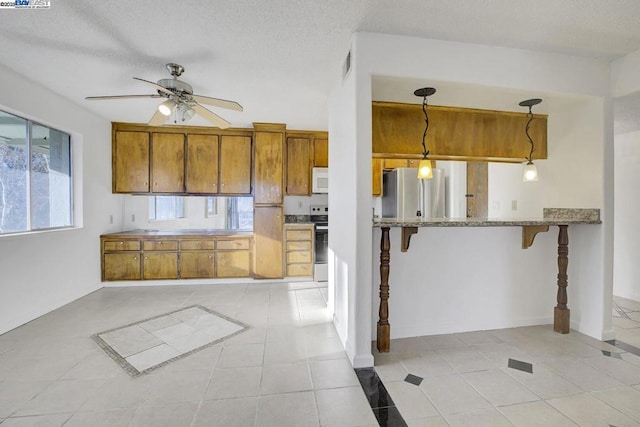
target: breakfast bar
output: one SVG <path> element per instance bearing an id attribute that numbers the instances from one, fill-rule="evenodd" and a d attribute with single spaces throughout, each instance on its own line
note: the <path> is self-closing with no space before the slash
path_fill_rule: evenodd
<path id="1" fill-rule="evenodd" d="M 554 309 L 554 331 L 564 334 L 569 333 L 570 317 L 570 311 L 567 305 L 568 300 L 567 296 L 568 236 L 568 226 L 574 224 L 601 224 L 599 209 L 582 209 L 544 208 L 542 219 L 489 219 L 483 218 L 447 219 L 435 219 L 421 220 L 420 218 L 405 220 L 394 218 L 376 218 L 373 223 L 373 227 L 381 228 L 380 255 L 380 287 L 379 294 L 380 298 L 377 327 L 377 349 L 381 352 L 390 352 L 389 294 L 390 250 L 391 246 L 389 231 L 391 227 L 401 227 L 401 251 L 406 253 L 409 249 L 411 237 L 419 232 L 420 228 L 435 227 L 522 227 L 522 250 L 531 247 L 537 234 L 548 231 L 550 226 L 558 226 L 557 263 L 558 267 L 557 284 L 557 304 Z"/>

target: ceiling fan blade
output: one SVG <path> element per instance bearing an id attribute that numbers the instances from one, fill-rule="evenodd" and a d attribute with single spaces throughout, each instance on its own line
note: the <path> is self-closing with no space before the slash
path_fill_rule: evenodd
<path id="1" fill-rule="evenodd" d="M 193 104 L 191 107 L 195 110 L 198 115 L 209 121 L 218 127 L 224 129 L 230 127 L 231 123 L 214 113 L 202 106 L 198 104 Z"/>
<path id="2" fill-rule="evenodd" d="M 151 85 L 157 89 L 158 90 L 167 94 L 168 95 L 176 95 L 171 91 L 164 87 L 157 84 L 158 83 L 153 82 L 143 79 L 135 77 L 133 77 L 133 79 L 141 81 Z"/>
<path id="3" fill-rule="evenodd" d="M 158 126 L 164 124 L 165 120 L 166 120 L 167 116 L 163 115 L 160 111 L 156 109 L 156 111 L 148 123 L 148 125 L 153 126 Z"/>
<path id="4" fill-rule="evenodd" d="M 198 95 L 192 95 L 193 100 L 206 105 L 210 105 L 237 111 L 243 111 L 243 107 L 239 103 L 232 101 L 204 96 Z"/>
<path id="5" fill-rule="evenodd" d="M 85 97 L 86 100 L 104 100 L 115 99 L 138 98 L 164 98 L 164 96 L 157 94 L 152 94 L 148 95 L 123 95 L 101 96 L 93 96 Z"/>

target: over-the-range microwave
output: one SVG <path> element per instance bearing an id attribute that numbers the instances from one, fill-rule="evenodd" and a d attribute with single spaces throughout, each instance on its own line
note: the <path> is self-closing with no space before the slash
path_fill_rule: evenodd
<path id="1" fill-rule="evenodd" d="M 313 167 L 312 172 L 312 193 L 328 193 L 329 182 L 328 173 L 328 168 Z"/>

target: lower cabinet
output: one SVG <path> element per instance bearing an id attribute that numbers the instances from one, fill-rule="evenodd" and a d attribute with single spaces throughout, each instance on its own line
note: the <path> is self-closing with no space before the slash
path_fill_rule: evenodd
<path id="1" fill-rule="evenodd" d="M 314 274 L 313 270 L 314 254 L 313 250 L 314 246 L 313 240 L 314 236 L 314 226 L 311 224 L 285 224 L 284 229 L 285 263 L 286 276 L 291 277 L 310 277 Z"/>
<path id="2" fill-rule="evenodd" d="M 141 280 L 141 269 L 140 252 L 122 252 L 105 253 L 103 257 L 103 280 L 106 281 L 131 280 Z"/>
<path id="3" fill-rule="evenodd" d="M 176 279 L 179 277 L 178 272 L 178 252 L 145 252 L 143 256 L 143 279 L 149 280 L 162 279 Z"/>
<path id="4" fill-rule="evenodd" d="M 168 239 L 160 236 L 150 238 L 143 235 L 103 235 L 101 239 L 102 267 L 102 281 L 135 280 L 194 279 L 211 278 L 252 277 L 252 235 L 233 237 L 224 235 L 216 236 L 193 236 Z"/>
<path id="5" fill-rule="evenodd" d="M 198 278 L 211 278 L 215 277 L 215 255 L 214 251 L 182 251 L 180 254 L 180 277 L 185 279 Z"/>

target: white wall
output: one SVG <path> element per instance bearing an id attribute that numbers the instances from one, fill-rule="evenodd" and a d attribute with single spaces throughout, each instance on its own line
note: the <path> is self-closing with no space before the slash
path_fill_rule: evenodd
<path id="1" fill-rule="evenodd" d="M 640 211 L 640 197 L 638 197 L 638 183 L 640 183 L 640 132 L 634 132 L 615 136 L 615 142 L 615 226 L 614 249 L 615 254 L 614 273 L 614 295 L 640 301 L 640 265 L 637 260 L 640 253 L 640 223 L 637 216 Z"/>
<path id="2" fill-rule="evenodd" d="M 534 95 L 540 92 L 588 95 L 600 99 L 599 105 L 588 105 L 594 109 L 587 117 L 595 118 L 595 177 L 593 180 L 584 175 L 570 179 L 565 188 L 584 181 L 590 198 L 576 201 L 587 204 L 592 202 L 602 209 L 604 219 L 614 200 L 602 196 L 613 187 L 608 180 L 599 177 L 605 176 L 613 155 L 602 147 L 611 143 L 611 118 L 606 109 L 609 108 L 609 64 L 585 58 L 442 41 L 358 32 L 353 38 L 355 83 L 350 82 L 349 90 L 338 83 L 331 97 L 329 129 L 332 136 L 330 151 L 332 165 L 339 164 L 340 167 L 330 169 L 330 179 L 342 183 L 342 194 L 336 195 L 356 211 L 331 224 L 345 233 L 340 237 L 354 241 L 358 250 L 354 259 L 342 258 L 350 274 L 341 279 L 341 286 L 349 289 L 344 293 L 369 296 L 366 299 L 347 300 L 346 313 L 336 313 L 336 317 L 353 317 L 357 323 L 354 337 L 345 337 L 356 342 L 356 349 L 346 349 L 364 360 L 370 352 L 370 339 L 374 336 L 373 319 L 378 305 L 376 289 L 379 283 L 377 250 L 370 250 L 379 245 L 378 234 L 372 240 L 371 217 L 371 200 L 365 196 L 371 185 L 371 81 L 373 75 L 422 80 L 427 87 L 432 81 L 456 82 L 527 91 Z M 592 336 L 602 336 L 610 331 L 604 313 L 609 310 L 606 294 L 611 293 L 611 266 L 607 257 L 611 254 L 611 225 L 596 226 L 576 239 L 582 246 L 579 250 L 570 252 L 590 261 L 588 265 L 570 258 L 571 277 L 591 279 L 583 292 L 569 292 L 569 303 L 572 310 L 572 325 Z M 457 249 L 482 242 L 482 257 L 525 257 L 509 230 L 442 229 L 434 232 L 440 238 L 430 239 L 431 245 L 450 248 L 451 252 L 440 251 L 428 266 L 448 266 Z M 421 267 L 428 264 L 399 259 L 420 257 L 422 249 L 427 250 L 424 229 L 413 238 L 411 252 L 391 257 L 391 275 L 400 270 L 404 276 L 401 279 L 405 295 L 419 295 L 425 286 L 415 279 L 426 271 Z M 546 275 L 542 280 L 555 284 L 554 244 L 544 239 L 550 239 L 551 233 L 538 238 L 543 241 L 526 251 L 526 258 L 516 259 L 524 266 L 543 266 Z M 523 270 L 510 269 L 508 263 L 499 263 L 503 271 L 484 271 L 485 282 L 481 284 L 487 294 L 500 295 Z M 390 314 L 392 336 L 396 336 L 396 323 L 415 327 L 410 334 L 418 334 L 423 332 L 415 328 L 426 322 L 424 309 L 416 312 L 403 305 Z M 521 320 L 507 316 L 496 320 L 488 316 L 476 323 L 504 327 L 524 319 L 527 321 L 539 320 L 537 313 L 542 313 L 542 300 L 537 301 Z M 457 261 L 458 270 L 455 281 L 439 271 L 440 276 L 452 288 L 477 283 L 474 269 L 460 268 L 465 260 Z M 503 310 L 509 299 L 486 301 L 486 313 Z M 538 294 L 541 284 L 524 281 L 521 292 Z M 455 293 L 455 302 L 466 307 L 475 303 L 462 293 Z M 366 320 L 358 315 L 363 307 L 370 307 L 370 316 Z M 559 194 L 548 199 L 556 204 L 570 194 Z M 391 283 L 391 300 L 398 298 L 397 284 Z M 353 170 L 355 185 L 347 183 L 348 175 L 344 172 Z M 334 129 L 340 129 L 343 136 L 336 141 Z M 551 306 L 541 316 L 548 319 L 552 312 Z M 582 226 L 570 231 L 570 236 L 581 232 Z M 346 153 L 344 145 L 357 144 Z M 398 244 L 397 238 L 392 240 L 392 248 Z M 549 298 L 544 291 L 538 298 Z M 490 274 L 499 274 L 496 280 Z"/>
<path id="3" fill-rule="evenodd" d="M 120 230 L 122 226 L 122 197 L 111 195 L 111 126 L 108 121 L 88 113 L 81 105 L 75 105 L 35 83 L 27 80 L 2 66 L 1 71 L 0 90 L 3 94 L 0 109 L 35 120 L 41 123 L 72 134 L 73 168 L 76 197 L 76 229 L 7 236 L 0 236 L 0 333 L 10 330 L 101 287 L 99 237 L 101 233 Z M 113 224 L 109 223 L 113 215 Z"/>

